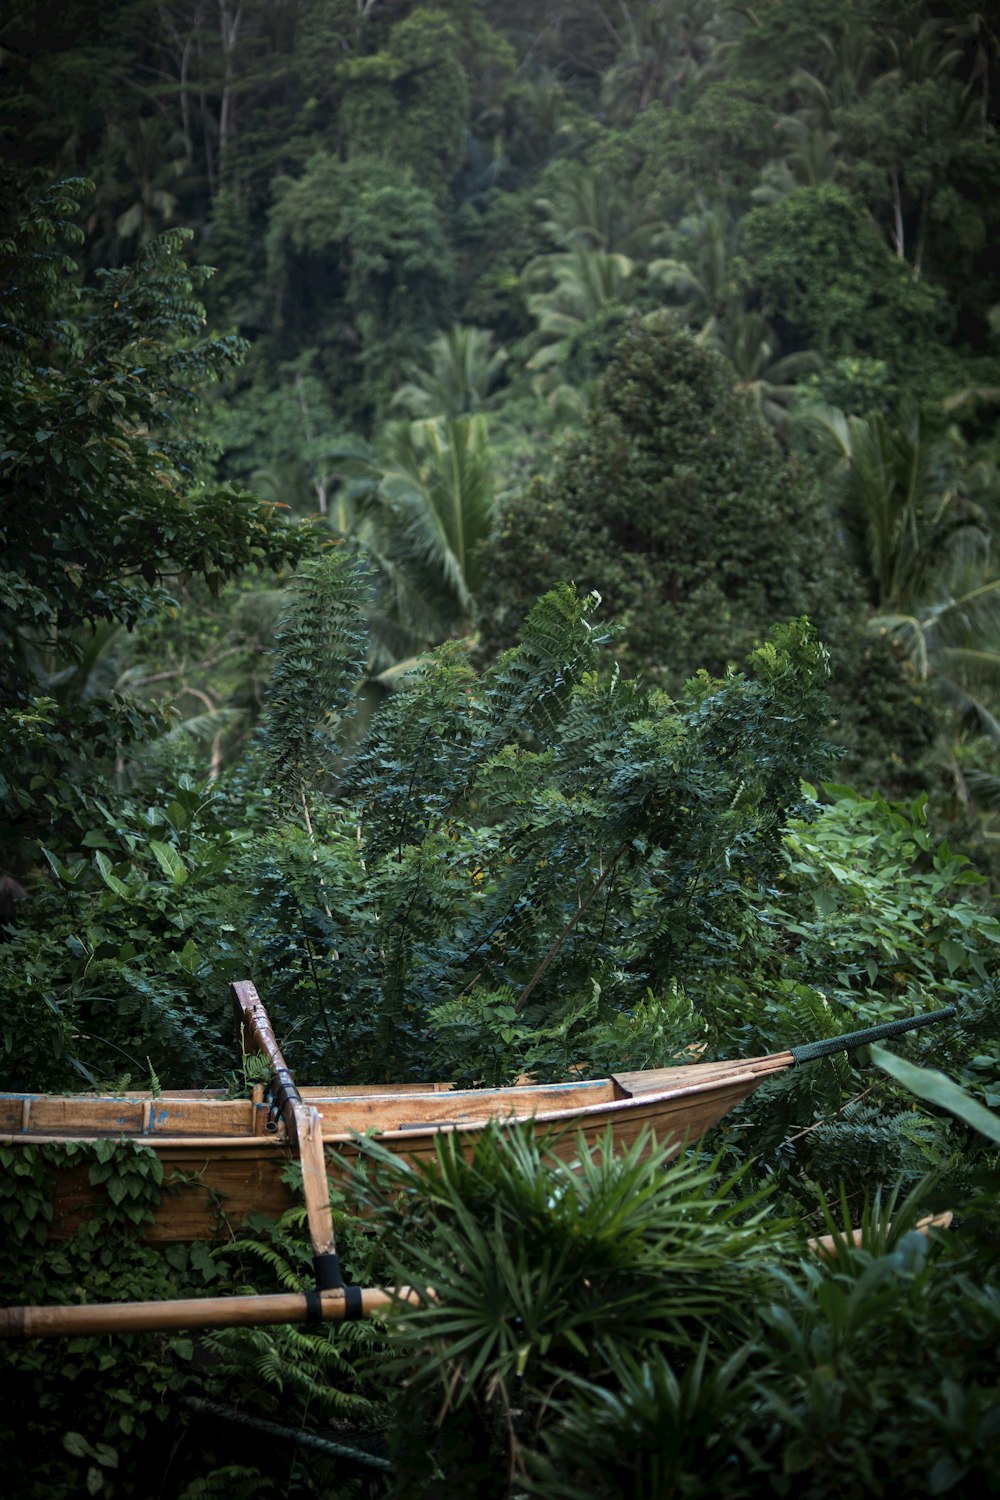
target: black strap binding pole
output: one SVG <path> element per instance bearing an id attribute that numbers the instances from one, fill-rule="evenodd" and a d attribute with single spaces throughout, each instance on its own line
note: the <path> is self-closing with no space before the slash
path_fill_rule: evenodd
<path id="1" fill-rule="evenodd" d="M 820 1040 L 790 1048 L 794 1067 L 832 1054 L 879 1042 L 891 1037 L 905 1033 L 923 1026 L 936 1023 L 955 1016 L 956 1012 L 954 1005 L 923 1015 L 893 1021 L 837 1037 Z"/>

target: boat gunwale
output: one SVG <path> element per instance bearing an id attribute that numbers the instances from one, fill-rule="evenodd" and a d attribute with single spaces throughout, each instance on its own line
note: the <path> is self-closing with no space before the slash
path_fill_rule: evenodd
<path id="1" fill-rule="evenodd" d="M 638 1070 L 548 1083 L 506 1085 L 494 1088 L 456 1088 L 450 1084 L 359 1085 L 340 1090 L 335 1086 L 303 1086 L 299 1091 L 306 1103 L 319 1104 L 405 1101 L 408 1105 L 425 1100 L 453 1104 L 472 1100 L 495 1101 L 517 1094 L 545 1095 L 603 1087 L 615 1087 L 618 1078 L 640 1079 L 644 1076 L 666 1078 L 673 1073 L 681 1075 L 704 1070 L 705 1080 L 689 1079 L 680 1088 L 713 1086 L 731 1074 L 762 1076 L 785 1069 L 791 1062 L 791 1052 L 781 1052 L 748 1059 L 723 1060 L 696 1064 L 681 1064 L 674 1068 Z M 0 1104 L 8 1100 L 56 1102 L 80 1101 L 89 1104 L 193 1103 L 228 1107 L 243 1104 L 253 1107 L 253 1101 L 241 1095 L 227 1097 L 223 1090 L 176 1090 L 159 1092 L 137 1091 L 120 1094 L 74 1093 L 52 1093 L 36 1091 L 0 1091 Z M 679 1089 L 643 1088 L 627 1097 L 658 1097 Z M 613 1099 L 607 1102 L 622 1103 L 628 1099 Z"/>
<path id="2" fill-rule="evenodd" d="M 784 1063 L 777 1063 L 769 1069 L 756 1069 L 746 1066 L 701 1082 L 690 1082 L 676 1089 L 639 1091 L 626 1098 L 610 1099 L 592 1104 L 525 1114 L 485 1113 L 458 1120 L 418 1121 L 403 1127 L 379 1130 L 371 1135 L 364 1131 L 334 1132 L 323 1135 L 323 1146 L 350 1146 L 367 1137 L 382 1142 L 417 1142 L 424 1137 L 445 1133 L 480 1131 L 493 1122 L 504 1125 L 567 1126 L 581 1125 L 603 1114 L 611 1122 L 632 1112 L 653 1110 L 666 1103 L 698 1098 L 727 1086 L 754 1085 L 771 1074 L 783 1070 Z M 85 1135 L 33 1133 L 30 1128 L 19 1132 L 0 1132 L 0 1145 L 92 1143 L 110 1139 L 131 1140 L 163 1150 L 185 1148 L 194 1156 L 208 1149 L 234 1147 L 241 1151 L 260 1146 L 267 1153 L 292 1147 L 285 1130 L 261 1135 L 245 1134 L 227 1136 L 144 1134 L 129 1130 Z M 495 1097 L 500 1091 L 470 1091 L 462 1091 L 473 1097 Z M 428 1099 L 443 1099 L 449 1096 L 429 1094 Z"/>

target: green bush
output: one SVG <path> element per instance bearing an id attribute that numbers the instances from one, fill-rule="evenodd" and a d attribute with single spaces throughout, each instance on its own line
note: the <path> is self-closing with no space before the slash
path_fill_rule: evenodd
<path id="1" fill-rule="evenodd" d="M 838 553 L 823 507 L 747 401 L 734 388 L 732 370 L 721 356 L 700 345 L 667 314 L 635 322 L 618 342 L 596 393 L 583 435 L 567 442 L 550 477 L 512 498 L 502 514 L 480 601 L 481 646 L 489 654 L 510 646 L 534 598 L 564 579 L 572 579 L 580 590 L 595 589 L 619 627 L 612 650 L 626 673 L 676 691 L 699 666 L 717 674 L 745 656 L 774 620 L 809 612 L 827 638 L 842 632 L 850 583 L 843 565 L 836 581 L 826 570 Z"/>

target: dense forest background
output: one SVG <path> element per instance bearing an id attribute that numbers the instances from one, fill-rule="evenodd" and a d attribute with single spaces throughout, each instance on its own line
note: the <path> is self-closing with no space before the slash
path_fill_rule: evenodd
<path id="1" fill-rule="evenodd" d="M 9 2 L 0 21 L 0 796 L 0 1084 L 14 1090 L 248 1085 L 227 1029 L 226 981 L 255 977 L 301 1078 L 349 1083 L 447 1076 L 475 1085 L 720 1056 L 751 1055 L 952 1003 L 957 1017 L 882 1056 L 823 1062 L 750 1103 L 678 1168 L 609 1161 L 561 1179 L 525 1142 L 423 1184 L 356 1188 L 383 1226 L 377 1243 L 346 1200 L 336 1204 L 344 1254 L 358 1280 L 463 1281 L 459 1307 L 385 1329 L 241 1331 L 200 1339 L 79 1340 L 64 1363 L 25 1346 L 7 1451 L 25 1495 L 383 1494 L 361 1455 L 391 1454 L 394 1495 L 949 1494 L 998 1482 L 996 1220 L 1000 1023 L 994 982 L 1000 793 L 1000 273 L 1000 21 L 957 0 L 523 0 L 109 0 L 103 4 Z M 217 1244 L 155 1254 L 138 1233 L 161 1186 L 140 1159 L 90 1164 L 109 1205 L 68 1244 L 47 1241 L 51 1157 L 0 1145 L 5 1301 L 90 1300 L 301 1284 L 309 1275 L 298 1222 L 225 1227 Z M 207 1395 L 232 1411 L 352 1438 L 354 1456 L 267 1457 L 182 1403 Z M 864 1219 L 864 1246 L 819 1269 L 805 1258 L 804 1234 Z M 958 1210 L 950 1237 L 911 1234 L 921 1213 Z M 618 1323 L 590 1293 L 601 1275 Z"/>
<path id="2" fill-rule="evenodd" d="M 486 653 L 510 644 L 535 597 L 564 578 L 598 591 L 623 630 L 616 651 L 627 669 L 676 689 L 694 669 L 736 662 L 775 619 L 808 611 L 832 650 L 847 778 L 897 794 L 933 787 L 970 826 L 992 805 L 996 607 L 990 546 L 996 506 L 997 284 L 993 261 L 1000 165 L 995 132 L 997 35 L 988 15 L 945 4 L 642 5 L 251 4 L 12 6 L 4 23 L 3 151 L 13 176 L 7 202 L 54 176 L 94 179 L 80 200 L 82 276 L 128 264 L 169 226 L 191 228 L 193 261 L 216 269 L 202 293 L 211 330 L 246 340 L 243 366 L 201 401 L 200 430 L 217 449 L 216 473 L 348 539 L 373 560 L 379 580 L 372 668 L 385 671 L 429 644 L 477 626 Z M 185 625 L 103 647 L 102 670 L 130 674 L 146 700 L 173 704 L 206 735 L 217 713 L 216 757 L 243 743 L 261 683 L 247 659 L 266 638 L 275 607 L 257 592 L 219 605 L 185 595 Z M 644 411 L 617 370 L 601 385 L 620 336 L 660 311 L 698 346 L 664 356 Z"/>

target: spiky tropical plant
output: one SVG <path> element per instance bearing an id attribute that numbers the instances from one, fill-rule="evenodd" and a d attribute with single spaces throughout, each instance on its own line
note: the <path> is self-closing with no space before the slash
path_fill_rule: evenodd
<path id="1" fill-rule="evenodd" d="M 615 1388 L 623 1378 L 623 1350 L 692 1359 L 712 1329 L 711 1366 L 721 1367 L 745 1334 L 748 1313 L 762 1290 L 780 1227 L 753 1194 L 739 1194 L 735 1179 L 720 1181 L 710 1163 L 674 1161 L 644 1138 L 616 1157 L 608 1140 L 567 1163 L 529 1127 L 493 1127 L 486 1131 L 468 1161 L 453 1136 L 441 1136 L 435 1161 L 415 1167 L 400 1165 L 373 1142 L 366 1153 L 381 1175 L 359 1177 L 358 1193 L 380 1218 L 382 1243 L 400 1283 L 416 1288 L 417 1302 L 398 1306 L 389 1327 L 405 1392 L 399 1405 L 400 1481 L 395 1493 L 422 1493 L 412 1447 L 429 1444 L 459 1486 L 480 1472 L 491 1495 L 510 1495 L 520 1487 L 525 1451 L 533 1449 L 579 1381 Z"/>

